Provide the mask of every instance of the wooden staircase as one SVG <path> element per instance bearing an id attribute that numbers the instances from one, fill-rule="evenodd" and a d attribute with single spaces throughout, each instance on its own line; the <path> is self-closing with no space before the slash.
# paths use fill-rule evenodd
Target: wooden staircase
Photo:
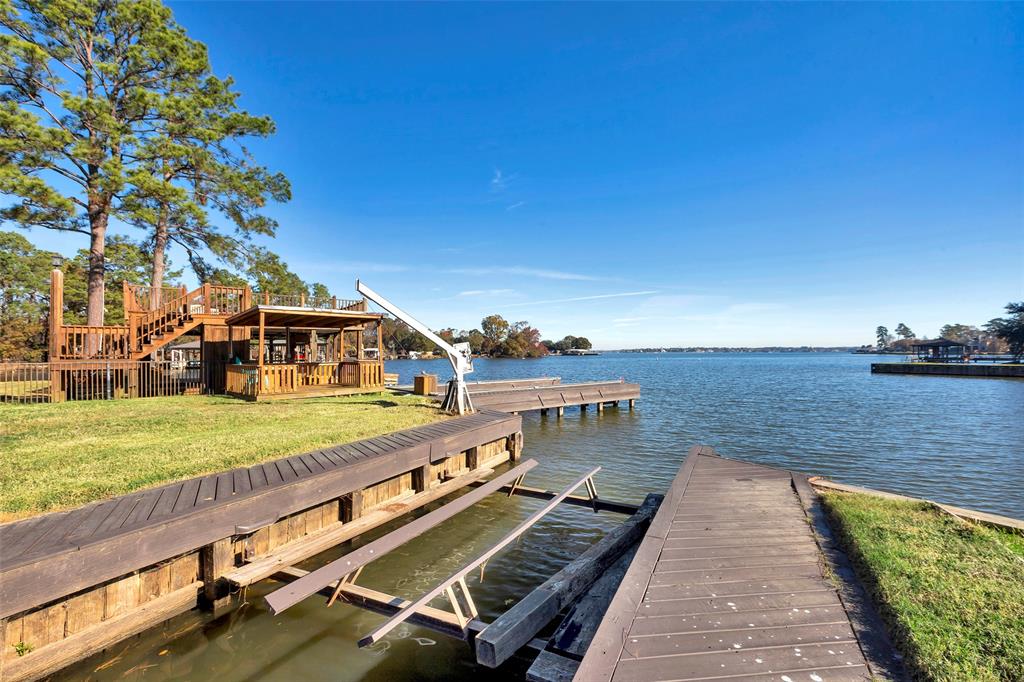
<path id="1" fill-rule="evenodd" d="M 150 288 L 125 285 L 125 316 L 130 336 L 130 346 L 133 359 L 144 359 L 169 343 L 190 332 L 203 323 L 225 318 L 251 306 L 252 291 L 244 287 L 228 287 L 205 284 L 193 290 L 166 288 L 157 291 Z"/>

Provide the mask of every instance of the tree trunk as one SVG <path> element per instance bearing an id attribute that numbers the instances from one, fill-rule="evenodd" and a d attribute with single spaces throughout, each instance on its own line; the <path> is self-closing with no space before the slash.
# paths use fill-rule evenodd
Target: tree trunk
<path id="1" fill-rule="evenodd" d="M 102 326 L 104 322 L 105 282 L 105 238 L 108 222 L 108 215 L 106 210 L 98 208 L 90 211 L 90 246 L 88 276 L 87 324 L 91 326 Z"/>
<path id="2" fill-rule="evenodd" d="M 151 293 L 150 297 L 152 309 L 156 309 L 161 304 L 160 300 L 165 271 L 165 254 L 168 241 L 168 210 L 166 204 L 161 207 L 160 214 L 155 227 L 153 260 L 152 265 Z"/>

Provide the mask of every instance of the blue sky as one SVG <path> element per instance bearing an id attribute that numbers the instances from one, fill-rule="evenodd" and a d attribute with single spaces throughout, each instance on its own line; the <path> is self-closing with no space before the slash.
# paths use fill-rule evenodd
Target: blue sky
<path id="1" fill-rule="evenodd" d="M 272 209 L 282 228 L 273 245 L 299 274 L 349 295 L 357 275 L 434 327 L 471 328 L 488 312 L 530 321 L 548 337 L 586 334 L 601 348 L 665 345 L 855 344 L 872 342 L 875 325 L 904 323 L 930 337 L 946 322 L 982 323 L 1024 295 L 1024 12 L 1020 6 L 993 4 L 514 4 L 289 4 L 203 2 L 170 5 L 191 36 L 208 43 L 216 73 L 235 77 L 245 108 L 274 117 L 280 133 L 253 147 L 260 160 L 286 173 L 294 186 L 294 201 Z M 73 252 L 84 240 L 34 232 L 34 240 Z"/>

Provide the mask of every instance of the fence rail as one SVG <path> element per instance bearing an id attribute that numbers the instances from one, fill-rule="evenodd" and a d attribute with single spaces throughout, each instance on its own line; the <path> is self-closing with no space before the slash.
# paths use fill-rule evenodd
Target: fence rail
<path id="1" fill-rule="evenodd" d="M 47 402 L 61 402 L 67 400 L 109 400 L 199 394 L 206 392 L 212 372 L 222 372 L 224 368 L 204 365 L 192 367 L 178 367 L 167 361 L 96 360 L 92 361 L 37 363 L 0 363 L 0 402 L 28 403 Z"/>
<path id="2" fill-rule="evenodd" d="M 95 358 L 128 359 L 131 353 L 130 330 L 128 326 L 109 326 L 65 325 L 61 327 L 58 352 L 61 359 L 84 359 Z"/>

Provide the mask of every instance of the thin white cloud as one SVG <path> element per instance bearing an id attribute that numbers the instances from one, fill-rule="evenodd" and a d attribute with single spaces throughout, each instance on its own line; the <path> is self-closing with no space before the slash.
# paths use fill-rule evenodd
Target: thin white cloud
<path id="1" fill-rule="evenodd" d="M 504 289 L 468 290 L 457 293 L 457 297 L 489 296 L 497 296 L 514 294 L 516 290 L 508 288 Z"/>
<path id="2" fill-rule="evenodd" d="M 553 299 L 510 304 L 505 307 L 516 307 L 547 304 L 575 302 L 606 299 L 654 295 L 659 291 L 634 291 L 632 292 L 625 292 L 574 297 L 559 299 Z"/>
<path id="3" fill-rule="evenodd" d="M 499 274 L 557 280 L 590 281 L 600 281 L 602 278 L 576 273 L 519 266 L 482 268 L 475 267 L 455 268 L 444 271 L 448 274 L 455 274 L 473 276 L 484 276 Z"/>
<path id="4" fill-rule="evenodd" d="M 361 272 L 392 273 L 410 271 L 410 267 L 403 264 L 387 262 L 347 261 L 327 261 L 314 263 L 296 263 L 296 271 L 307 271 L 328 272 L 347 271 L 356 274 Z"/>
<path id="5" fill-rule="evenodd" d="M 505 211 L 511 211 L 523 206 L 527 202 L 523 201 L 519 201 L 506 207 Z"/>

